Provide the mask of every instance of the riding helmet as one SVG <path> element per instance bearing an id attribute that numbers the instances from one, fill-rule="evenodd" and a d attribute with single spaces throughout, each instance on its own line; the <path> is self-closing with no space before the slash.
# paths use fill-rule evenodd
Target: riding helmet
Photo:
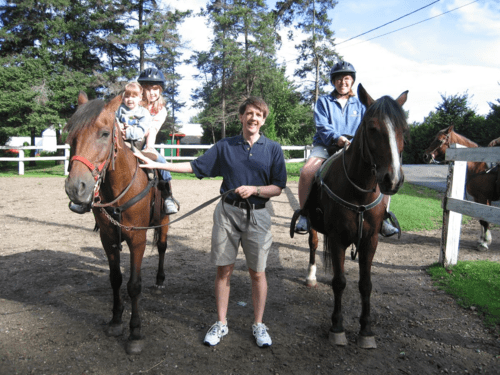
<path id="1" fill-rule="evenodd" d="M 344 74 L 348 74 L 352 76 L 354 82 L 356 78 L 356 71 L 353 65 L 345 61 L 340 61 L 335 64 L 331 70 L 330 77 L 332 83 L 333 85 L 333 79 L 335 75 Z"/>
<path id="2" fill-rule="evenodd" d="M 141 84 L 159 85 L 162 89 L 162 91 L 165 91 L 165 78 L 162 72 L 159 70 L 155 68 L 147 68 L 141 72 L 137 81 Z"/>

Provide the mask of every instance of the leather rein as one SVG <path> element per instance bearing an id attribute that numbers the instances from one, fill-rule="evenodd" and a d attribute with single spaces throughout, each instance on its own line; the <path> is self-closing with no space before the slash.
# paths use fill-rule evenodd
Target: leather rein
<path id="1" fill-rule="evenodd" d="M 134 174 L 131 180 L 125 189 L 114 199 L 110 202 L 106 203 L 101 203 L 101 198 L 99 193 L 101 184 L 105 179 L 106 171 L 111 164 L 111 170 L 115 169 L 115 160 L 119 146 L 118 147 L 117 122 L 115 117 L 112 134 L 112 143 L 107 158 L 97 167 L 86 158 L 77 154 L 71 158 L 71 162 L 76 161 L 81 162 L 89 168 L 95 181 L 94 194 L 93 200 L 90 206 L 102 208 L 100 209 L 110 221 L 117 226 L 126 230 L 141 230 L 154 229 L 170 225 L 187 217 L 202 209 L 221 197 L 223 204 L 222 208 L 224 212 L 237 231 L 242 232 L 247 231 L 251 219 L 256 222 L 251 205 L 247 199 L 245 200 L 247 205 L 247 215 L 244 227 L 241 230 L 229 214 L 227 215 L 224 205 L 225 198 L 230 193 L 234 192 L 234 188 L 202 204 L 175 220 L 166 224 L 144 227 L 132 227 L 121 224 L 121 213 L 145 197 L 151 188 L 157 184 L 157 179 L 150 180 L 146 187 L 136 196 L 120 206 L 113 207 L 113 213 L 118 216 L 118 221 L 104 209 L 110 207 L 123 197 L 133 184 L 137 176 L 139 168 L 139 161 L 137 160 Z"/>

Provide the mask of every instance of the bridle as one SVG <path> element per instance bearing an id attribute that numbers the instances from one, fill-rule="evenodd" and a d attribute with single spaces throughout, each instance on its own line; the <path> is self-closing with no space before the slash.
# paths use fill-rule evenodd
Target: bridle
<path id="1" fill-rule="evenodd" d="M 434 159 L 434 154 L 437 150 L 443 146 L 443 145 L 448 144 L 449 147 L 450 133 L 447 133 L 446 137 L 442 139 L 438 145 L 431 151 L 426 154 L 431 154 L 433 161 Z"/>
<path id="2" fill-rule="evenodd" d="M 127 187 L 114 199 L 110 202 L 106 203 L 101 203 L 100 190 L 101 183 L 105 182 L 105 177 L 107 169 L 114 170 L 115 168 L 115 161 L 119 147 L 118 138 L 118 132 L 117 130 L 118 124 L 115 117 L 114 119 L 111 143 L 107 158 L 100 164 L 96 166 L 85 157 L 80 155 L 75 155 L 71 158 L 70 165 L 70 169 L 73 162 L 77 161 L 82 163 L 88 167 L 95 181 L 93 198 L 91 206 L 96 207 L 108 207 L 112 205 L 125 195 L 132 185 L 137 175 L 139 168 L 139 164 L 137 161 L 135 171 L 133 177 Z"/>
<path id="3" fill-rule="evenodd" d="M 376 174 L 377 166 L 375 162 L 372 154 L 369 148 L 365 143 L 366 143 L 365 139 L 367 138 L 366 134 L 366 126 L 363 126 L 361 139 L 362 137 L 361 146 L 361 156 L 363 160 L 367 161 L 370 165 L 372 174 L 374 175 Z M 345 161 L 345 156 L 347 145 L 344 145 L 342 153 L 342 162 L 345 175 L 348 181 L 359 191 L 365 193 L 371 193 L 376 191 L 377 183 L 375 185 L 372 189 L 367 190 L 360 187 L 353 182 L 350 178 L 347 172 L 347 169 Z M 365 156 L 365 147 L 366 151 L 369 161 Z"/>

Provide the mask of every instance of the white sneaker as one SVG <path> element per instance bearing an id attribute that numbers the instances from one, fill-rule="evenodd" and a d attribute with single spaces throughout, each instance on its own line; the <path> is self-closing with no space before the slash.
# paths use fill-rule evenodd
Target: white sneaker
<path id="1" fill-rule="evenodd" d="M 172 197 L 172 196 L 168 197 L 167 197 L 164 202 L 164 208 L 165 212 L 167 215 L 174 214 L 178 212 L 177 206 L 174 201 Z"/>
<path id="2" fill-rule="evenodd" d="M 218 321 L 213 325 L 211 326 L 206 335 L 203 343 L 206 345 L 210 346 L 214 346 L 218 344 L 222 338 L 223 337 L 228 334 L 228 326 L 219 321 Z"/>
<path id="3" fill-rule="evenodd" d="M 267 331 L 268 329 L 266 325 L 262 323 L 258 323 L 260 324 L 253 324 L 252 326 L 253 334 L 256 340 L 256 342 L 259 347 L 267 347 L 272 345 L 272 341 L 270 336 Z"/>

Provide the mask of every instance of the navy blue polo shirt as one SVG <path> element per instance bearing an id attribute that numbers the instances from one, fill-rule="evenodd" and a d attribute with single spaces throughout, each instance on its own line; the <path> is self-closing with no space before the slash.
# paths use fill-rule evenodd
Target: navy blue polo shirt
<path id="1" fill-rule="evenodd" d="M 192 170 L 198 178 L 223 176 L 223 181 L 220 190 L 221 194 L 227 191 L 244 185 L 259 186 L 275 185 L 282 188 L 286 187 L 287 176 L 283 153 L 280 145 L 276 142 L 270 140 L 263 135 L 250 147 L 249 143 L 241 135 L 220 140 L 203 155 L 191 162 Z M 250 204 L 260 204 L 266 202 L 270 199 L 253 195 L 249 198 Z M 240 199 L 239 195 L 232 193 L 227 197 L 235 200 Z"/>

